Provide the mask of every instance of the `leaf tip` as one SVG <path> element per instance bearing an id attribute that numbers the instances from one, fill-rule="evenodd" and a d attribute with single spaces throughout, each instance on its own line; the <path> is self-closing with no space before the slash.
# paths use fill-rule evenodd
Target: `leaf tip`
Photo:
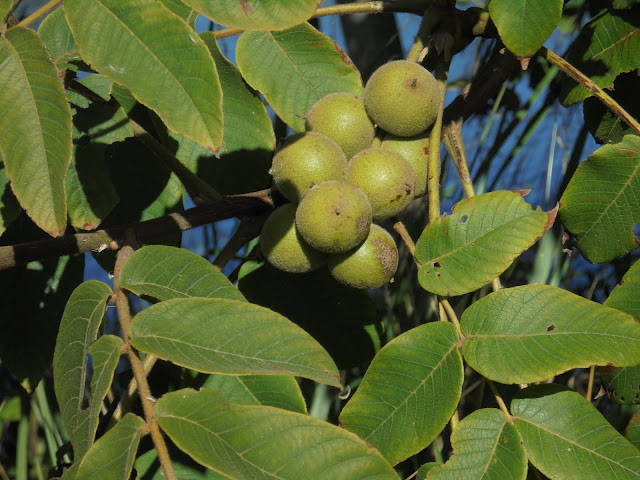
<path id="1" fill-rule="evenodd" d="M 531 58 L 530 56 L 527 56 L 523 57 L 518 57 L 521 67 L 523 71 L 526 71 L 528 68 Z"/>

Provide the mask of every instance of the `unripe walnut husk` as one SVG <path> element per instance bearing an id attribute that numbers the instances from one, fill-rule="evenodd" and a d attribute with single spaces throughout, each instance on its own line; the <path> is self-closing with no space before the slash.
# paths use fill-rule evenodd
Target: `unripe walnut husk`
<path id="1" fill-rule="evenodd" d="M 416 176 L 415 197 L 420 197 L 426 195 L 427 185 L 427 177 L 430 139 L 427 131 L 412 137 L 399 137 L 391 134 L 387 134 L 382 142 L 381 147 L 397 152 L 405 158 L 412 167 Z"/>
<path id="2" fill-rule="evenodd" d="M 398 251 L 396 243 L 388 232 L 377 224 L 372 224 L 368 236 L 362 244 L 350 251 L 340 254 L 330 255 L 328 261 L 329 270 L 335 279 L 344 284 L 352 287 L 364 289 L 376 288 L 388 282 L 395 273 L 398 265 Z"/>
<path id="3" fill-rule="evenodd" d="M 347 158 L 338 144 L 325 135 L 317 132 L 305 132 L 290 135 L 278 149 L 274 156 L 270 173 L 273 177 L 276 188 L 291 202 L 298 203 L 307 192 L 314 186 L 328 180 L 343 180 L 347 165 Z"/>
<path id="4" fill-rule="evenodd" d="M 347 173 L 347 180 L 361 189 L 368 197 L 372 207 L 373 219 L 377 220 L 389 218 L 398 214 L 408 207 L 414 197 L 416 177 L 411 165 L 399 153 L 383 148 L 369 148 L 359 153 L 351 159 Z"/>
<path id="5" fill-rule="evenodd" d="M 375 126 L 367 114 L 361 96 L 346 92 L 337 92 L 326 96 L 317 101 L 305 115 L 306 127 L 308 131 L 320 132 L 333 139 L 342 149 L 347 157 L 350 158 L 360 151 L 371 146 L 375 135 Z"/>
<path id="6" fill-rule="evenodd" d="M 265 258 L 270 264 L 279 269 L 291 273 L 305 273 L 316 269 L 326 264 L 326 255 L 316 250 L 306 243 L 295 227 L 296 206 L 292 204 L 285 204 L 277 209 L 268 217 L 263 226 L 260 238 L 260 247 Z"/>
<path id="7" fill-rule="evenodd" d="M 337 253 L 349 250 L 363 241 L 368 234 L 372 219 L 371 206 L 367 196 L 359 189 L 348 182 L 331 180 L 323 183 L 311 189 L 299 204 L 296 215 L 296 226 L 305 241 L 318 250 L 328 253 Z"/>
<path id="8" fill-rule="evenodd" d="M 373 73 L 367 82 L 363 95 L 366 111 L 375 123 L 384 130 L 395 135 L 407 137 L 416 135 L 426 130 L 435 120 L 440 102 L 440 97 L 436 80 L 431 73 L 419 64 L 404 60 L 397 60 L 381 66 Z"/>

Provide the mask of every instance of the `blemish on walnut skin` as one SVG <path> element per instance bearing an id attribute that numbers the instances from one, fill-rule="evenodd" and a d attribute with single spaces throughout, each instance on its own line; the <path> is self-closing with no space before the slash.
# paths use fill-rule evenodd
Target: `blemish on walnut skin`
<path id="1" fill-rule="evenodd" d="M 370 228 L 370 221 L 368 217 L 359 217 L 356 221 L 356 230 L 359 234 L 360 233 L 364 231 L 368 228 Z"/>
<path id="2" fill-rule="evenodd" d="M 383 240 L 379 239 L 372 240 L 372 244 L 375 248 L 375 254 L 381 266 L 382 270 L 385 275 L 389 275 L 393 273 L 397 267 L 396 262 L 396 257 L 392 248 L 389 247 Z"/>

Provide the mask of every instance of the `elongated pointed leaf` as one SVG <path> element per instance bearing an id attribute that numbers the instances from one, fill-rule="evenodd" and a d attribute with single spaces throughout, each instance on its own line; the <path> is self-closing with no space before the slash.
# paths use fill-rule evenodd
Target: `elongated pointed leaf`
<path id="1" fill-rule="evenodd" d="M 487 480 L 491 479 L 500 480 L 524 480 L 527 475 L 527 459 L 518 434 L 515 428 L 508 420 L 504 413 L 496 409 L 481 409 L 464 418 L 452 433 L 451 440 L 453 455 L 444 465 L 429 472 L 426 480 Z"/>
<path id="2" fill-rule="evenodd" d="M 248 31 L 243 33 L 238 40 L 236 52 L 237 64 L 245 80 L 254 88 L 264 94 L 266 99 L 280 117 L 294 130 L 303 131 L 305 127 L 304 115 L 317 100 L 333 92 L 344 91 L 361 94 L 363 89 L 360 75 L 349 58 L 335 42 L 306 23 L 283 31 L 275 32 Z"/>
<path id="3" fill-rule="evenodd" d="M 242 301 L 217 298 L 183 298 L 163 301 L 134 316 L 130 330 L 131 343 L 139 350 L 204 373 L 247 374 L 289 374 L 309 378 L 318 382 L 340 387 L 339 376 L 337 368 L 327 353 L 310 335 L 282 316 L 265 308 Z"/>
<path id="4" fill-rule="evenodd" d="M 471 367 L 488 378 L 503 383 L 530 383 L 544 380 L 573 368 L 588 367 L 592 365 L 607 365 L 626 366 L 640 363 L 640 325 L 630 316 L 616 310 L 585 299 L 562 289 L 546 285 L 527 285 L 503 290 L 491 294 L 469 306 L 462 315 L 461 328 L 465 338 L 462 349 L 463 355 Z"/>
<path id="5" fill-rule="evenodd" d="M 58 8 L 45 17 L 38 29 L 38 34 L 45 45 L 53 61 L 59 69 L 66 68 L 74 68 L 72 62 L 76 62 L 81 60 L 78 48 L 73 37 L 62 8 Z"/>
<path id="6" fill-rule="evenodd" d="M 215 22 L 227 26 L 241 28 L 247 30 L 282 30 L 303 23 L 312 16 L 321 0 L 269 0 L 265 1 L 245 0 L 184 0 L 192 7 Z"/>
<path id="7" fill-rule="evenodd" d="M 52 236 L 56 236 L 64 230 L 66 225 L 66 203 L 64 178 L 67 167 L 71 160 L 71 114 L 57 70 L 38 35 L 31 30 L 20 27 L 10 28 L 0 39 L 0 83 L 3 87 L 0 94 L 0 150 L 13 191 L 22 206 L 37 225 Z"/>
<path id="8" fill-rule="evenodd" d="M 57 340 L 53 363 L 54 387 L 56 396 L 65 425 L 71 437 L 73 446 L 81 451 L 80 456 L 88 447 L 85 436 L 81 430 L 81 424 L 87 421 L 87 412 L 83 410 L 87 372 L 87 361 L 91 345 L 95 339 L 105 311 L 107 300 L 112 292 L 109 286 L 99 281 L 91 280 L 79 285 L 74 291 L 68 301 L 63 315 Z M 85 438 L 84 442 L 81 437 Z"/>
<path id="9" fill-rule="evenodd" d="M 560 201 L 559 215 L 567 230 L 577 237 L 576 245 L 585 258 L 594 264 L 609 261 L 638 247 L 640 243 L 631 230 L 640 220 L 640 137 L 628 135 L 619 144 L 602 146 L 580 165 L 569 183 Z"/>
<path id="10" fill-rule="evenodd" d="M 121 286 L 139 296 L 148 296 L 158 300 L 166 300 L 174 298 L 205 297 L 210 298 L 226 298 L 236 300 L 245 300 L 242 295 L 220 271 L 205 259 L 185 249 L 160 245 L 144 246 L 132 254 L 123 267 L 121 274 Z"/>
<path id="11" fill-rule="evenodd" d="M 342 429 L 309 416 L 269 407 L 230 404 L 218 393 L 204 388 L 199 393 L 192 390 L 182 390 L 164 395 L 156 404 L 155 413 L 161 427 L 178 446 L 200 463 L 229 477 L 239 480 L 254 480 L 272 478 L 284 480 L 299 480 L 303 478 L 318 480 L 398 480 L 398 476 L 380 454 L 354 435 Z"/>
<path id="12" fill-rule="evenodd" d="M 541 47 L 556 27 L 562 16 L 563 0 L 548 0 L 544 1 L 534 0 L 491 0 L 489 4 L 489 13 L 498 30 L 501 39 L 509 50 L 519 57 L 531 56 Z"/>
<path id="13" fill-rule="evenodd" d="M 397 337 L 384 347 L 374 358 L 354 396 L 347 404 L 340 415 L 340 421 L 346 429 L 355 433 L 379 450 L 391 464 L 405 459 L 428 446 L 446 425 L 460 399 L 463 376 L 462 360 L 457 347 L 458 339 L 455 327 L 450 323 L 436 322 L 417 327 Z"/>
<path id="14" fill-rule="evenodd" d="M 208 377 L 202 386 L 216 391 L 222 394 L 229 402 L 238 404 L 271 406 L 300 413 L 307 413 L 306 404 L 298 383 L 293 376 L 251 375 L 236 376 L 215 374 Z"/>
<path id="15" fill-rule="evenodd" d="M 613 12 L 604 8 L 600 13 L 595 16 L 583 27 L 581 32 L 571 46 L 567 54 L 567 61 L 591 78 L 597 84 L 602 88 L 611 88 L 615 79 L 620 73 L 632 71 L 640 67 L 640 13 L 636 10 L 628 12 Z M 582 100 L 592 95 L 590 91 L 578 84 L 572 79 L 565 77 L 563 81 L 563 87 L 560 96 L 563 105 L 567 106 Z"/>
<path id="16" fill-rule="evenodd" d="M 620 403 L 640 403 L 640 364 L 629 367 L 604 367 L 600 369 L 601 378 L 608 395 Z M 621 284 L 614 289 L 604 304 L 633 316 L 633 317 L 640 320 L 640 262 L 636 262 L 623 277 Z"/>
<path id="17" fill-rule="evenodd" d="M 118 423 L 95 443 L 82 459 L 74 480 L 97 480 L 128 479 L 132 469 L 142 430 L 145 423 L 140 417 L 129 413 L 122 418 Z"/>
<path id="18" fill-rule="evenodd" d="M 416 258 L 420 265 L 418 276 L 419 282 L 425 290 L 442 295 L 459 295 L 473 291 L 485 285 L 506 270 L 515 258 L 532 245 L 550 228 L 555 218 L 556 210 L 546 213 L 539 209 L 533 210 L 522 198 L 519 192 L 499 191 L 476 196 L 462 201 L 455 205 L 451 216 L 444 216 L 432 222 L 425 228 L 416 245 Z"/>
<path id="19" fill-rule="evenodd" d="M 522 439 L 525 450 L 531 463 L 546 476 L 552 479 L 573 480 L 582 480 L 589 478 L 632 480 L 640 478 L 640 451 L 614 429 L 598 411 L 580 395 L 575 392 L 563 390 L 554 385 L 538 385 L 522 390 L 512 402 L 511 411 L 515 419 L 515 426 Z"/>
<path id="20" fill-rule="evenodd" d="M 65 14 L 83 58 L 98 72 L 128 88 L 139 102 L 156 111 L 169 128 L 194 140 L 215 153 L 219 148 L 222 140 L 221 92 L 215 65 L 204 44 L 190 27 L 159 2 L 154 0 L 138 0 L 123 2 L 119 0 L 69 0 L 64 3 Z"/>

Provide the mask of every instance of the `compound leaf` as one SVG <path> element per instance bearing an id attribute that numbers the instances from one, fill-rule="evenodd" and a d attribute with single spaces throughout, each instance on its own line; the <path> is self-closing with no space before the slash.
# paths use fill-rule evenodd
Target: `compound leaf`
<path id="1" fill-rule="evenodd" d="M 581 480 L 588 478 L 615 479 L 625 480 L 640 479 L 640 451 L 614 429 L 597 409 L 576 392 L 566 390 L 556 385 L 536 385 L 523 390 L 517 394 L 511 405 L 511 411 L 515 419 L 515 426 L 522 439 L 523 445 L 531 463 L 546 476 L 552 479 Z"/>
<path id="2" fill-rule="evenodd" d="M 305 121 L 303 117 L 315 102 L 330 93 L 344 91 L 361 94 L 363 89 L 360 74 L 344 51 L 331 39 L 305 23 L 286 30 L 274 32 L 246 31 L 238 39 L 236 53 L 237 64 L 245 80 L 254 88 L 262 93 L 278 115 L 292 128 L 297 131 L 304 131 Z"/>
<path id="3" fill-rule="evenodd" d="M 555 218 L 555 210 L 545 213 L 539 209 L 533 210 L 522 198 L 520 192 L 498 191 L 475 196 L 459 202 L 453 207 L 452 215 L 438 218 L 425 228 L 416 245 L 416 259 L 419 264 L 418 280 L 425 290 L 442 295 L 460 295 L 480 288 L 505 271 L 516 257 L 539 239 L 551 226 Z"/>
<path id="4" fill-rule="evenodd" d="M 445 464 L 437 468 L 433 468 L 426 476 L 426 480 L 524 480 L 527 475 L 527 459 L 519 435 L 504 413 L 496 409 L 480 409 L 465 417 L 454 430 L 451 436 L 453 454 Z"/>
<path id="5" fill-rule="evenodd" d="M 139 0 L 124 2 L 117 0 L 69 0 L 64 3 L 65 14 L 83 58 L 97 71 L 111 80 L 128 88 L 138 101 L 155 111 L 169 128 L 196 141 L 213 152 L 219 150 L 222 139 L 222 95 L 215 65 L 205 45 L 190 27 L 161 3 L 154 0 Z"/>
<path id="6" fill-rule="evenodd" d="M 71 158 L 71 113 L 58 72 L 41 40 L 35 32 L 27 28 L 13 27 L 0 37 L 0 83 L 3 87 L 0 94 L 0 153 L 15 196 L 31 218 L 40 228 L 55 237 L 65 229 L 67 217 L 64 177 Z"/>
<path id="7" fill-rule="evenodd" d="M 284 480 L 299 480 L 303 478 L 318 480 L 399 480 L 398 475 L 376 450 L 371 448 L 362 440 L 345 430 L 307 415 L 277 409 L 272 407 L 230 404 L 218 392 L 204 389 L 198 392 L 191 390 L 182 390 L 164 395 L 156 404 L 155 413 L 160 426 L 179 447 L 200 463 L 231 478 L 242 480 L 277 478 Z"/>
<path id="8" fill-rule="evenodd" d="M 159 300 L 165 300 L 176 298 L 204 297 L 209 298 L 225 298 L 237 300 L 244 300 L 243 296 L 233 285 L 221 271 L 205 259 L 185 249 L 161 245 L 150 245 L 137 250 L 128 258 L 121 271 L 121 286 L 139 296 L 146 296 Z"/>
<path id="9" fill-rule="evenodd" d="M 585 299 L 562 289 L 546 285 L 528 285 L 501 290 L 491 294 L 476 302 L 464 311 L 461 320 L 461 329 L 465 336 L 462 352 L 469 365 L 487 378 L 503 383 L 530 383 L 544 380 L 571 369 L 599 365 L 629 366 L 640 363 L 640 324 L 627 314 Z"/>
<path id="10" fill-rule="evenodd" d="M 202 14 L 217 23 L 227 26 L 241 28 L 245 30 L 282 30 L 302 23 L 311 18 L 321 0 L 223 0 L 185 0 L 185 2 Z"/>
<path id="11" fill-rule="evenodd" d="M 179 298 L 164 301 L 147 308 L 134 317 L 130 330 L 131 343 L 139 350 L 204 373 L 293 375 L 300 376 L 340 388 L 339 372 L 329 355 L 310 335 L 282 316 L 265 308 L 243 301 L 218 298 Z"/>
<path id="12" fill-rule="evenodd" d="M 457 347 L 458 339 L 455 327 L 450 323 L 438 322 L 419 326 L 397 337 L 380 350 L 373 360 L 355 394 L 342 411 L 339 421 L 346 429 L 353 432 L 378 449 L 390 463 L 394 464 L 424 449 L 443 429 L 453 413 L 460 398 L 463 375 L 462 359 Z"/>
<path id="13" fill-rule="evenodd" d="M 491 18 L 496 26 L 501 39 L 509 50 L 518 56 L 524 57 L 533 55 L 544 43 L 556 27 L 562 16 L 563 0 L 549 0 L 542 2 L 538 0 L 491 0 L 489 4 L 489 11 Z"/>
<path id="14" fill-rule="evenodd" d="M 559 214 L 567 230 L 576 236 L 576 245 L 584 257 L 592 263 L 599 263 L 609 261 L 638 247 L 640 243 L 633 233 L 633 226 L 640 221 L 640 136 L 626 135 L 621 143 L 602 146 L 578 167 L 561 198 Z"/>

